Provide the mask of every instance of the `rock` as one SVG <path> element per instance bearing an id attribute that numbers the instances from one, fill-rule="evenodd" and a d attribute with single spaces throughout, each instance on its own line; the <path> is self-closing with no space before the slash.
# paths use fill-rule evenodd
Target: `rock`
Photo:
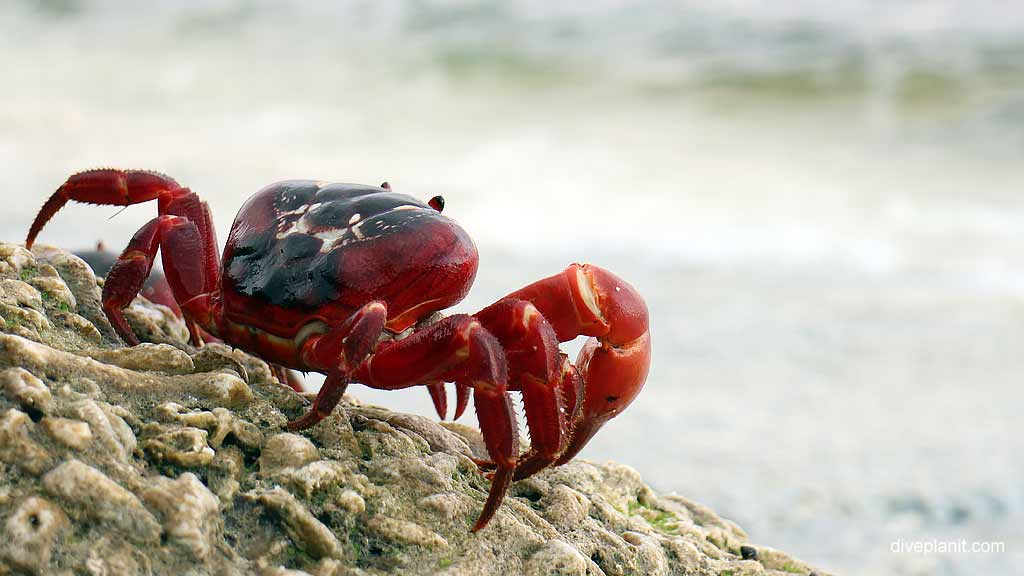
<path id="1" fill-rule="evenodd" d="M 144 548 L 138 547 L 123 538 L 111 534 L 102 537 L 91 546 L 85 554 L 86 558 L 81 567 L 81 571 L 91 576 L 126 575 L 147 575 L 154 574 L 149 556 L 145 555 Z M 195 574 L 195 572 L 182 572 L 176 573 L 187 574 Z"/>
<path id="2" fill-rule="evenodd" d="M 4 242 L 0 242 L 0 277 L 18 277 L 21 273 L 27 269 L 35 266 L 35 259 L 31 252 L 18 245 Z"/>
<path id="3" fill-rule="evenodd" d="M 531 555 L 526 562 L 524 576 L 544 576 L 554 574 L 569 576 L 586 576 L 593 565 L 579 550 L 567 542 L 560 540 L 552 540 L 544 545 L 536 552 Z"/>
<path id="4" fill-rule="evenodd" d="M 139 296 L 129 307 L 124 310 L 124 315 L 134 332 L 141 341 L 157 343 L 167 343 L 184 342 L 188 340 L 187 327 L 177 319 L 173 312 L 165 306 L 151 303 Z"/>
<path id="5" fill-rule="evenodd" d="M 83 421 L 64 418 L 47 418 L 42 419 L 40 423 L 48 435 L 57 442 L 71 449 L 80 451 L 86 449 L 91 443 L 93 437 L 89 424 Z"/>
<path id="6" fill-rule="evenodd" d="M 280 487 L 268 491 L 251 493 L 249 498 L 262 504 L 282 519 L 285 529 L 292 541 L 304 552 L 317 559 L 325 557 L 341 558 L 343 554 L 340 543 L 330 528 L 321 522 L 301 503 L 292 495 Z"/>
<path id="7" fill-rule="evenodd" d="M 272 477 L 276 481 L 289 488 L 292 492 L 308 498 L 317 492 L 331 487 L 348 483 L 349 470 L 337 461 L 313 461 L 299 468 L 287 467 L 272 469 L 268 472 L 263 472 L 264 475 Z M 264 463 L 261 459 L 261 468 Z"/>
<path id="8" fill-rule="evenodd" d="M 49 452 L 31 438 L 32 430 L 35 426 L 27 414 L 15 409 L 9 409 L 0 416 L 0 461 L 18 467 L 29 474 L 36 475 L 41 473 L 49 467 L 51 460 Z"/>
<path id="9" fill-rule="evenodd" d="M 145 509 L 137 497 L 98 470 L 72 458 L 43 476 L 42 485 L 49 494 L 67 504 L 72 513 L 83 519 L 107 523 L 123 535 L 142 544 L 155 542 L 160 536 L 160 527 L 153 515 Z"/>
<path id="10" fill-rule="evenodd" d="M 167 402 L 157 407 L 157 413 L 160 420 L 166 422 L 176 422 L 205 430 L 210 432 L 209 445 L 218 450 L 226 440 L 230 439 L 246 449 L 257 450 L 263 445 L 263 433 L 254 425 L 238 418 L 230 411 L 224 408 L 215 408 L 211 411 L 205 411 L 197 410 L 189 411 L 179 404 L 172 402 Z"/>
<path id="11" fill-rule="evenodd" d="M 756 560 L 745 532 L 710 509 L 680 496 L 656 494 L 630 466 L 577 460 L 512 485 L 507 498 L 486 530 L 469 532 L 487 496 L 488 483 L 470 458 L 485 456 L 478 429 L 361 405 L 346 395 L 336 413 L 310 430 L 292 434 L 284 425 L 308 410 L 309 400 L 277 382 L 266 363 L 220 343 L 192 349 L 183 323 L 164 309 L 137 298 L 127 316 L 147 345 L 125 349 L 100 310 L 98 282 L 84 262 L 58 249 L 36 245 L 33 253 L 0 241 L 0 555 L 0 574 L 270 574 L 319 576 L 549 574 L 604 576 L 640 574 L 766 575 L 808 574 L 813 568 L 781 552 L 758 545 Z"/>
<path id="12" fill-rule="evenodd" d="M 287 468 L 296 468 L 320 458 L 319 452 L 315 445 L 308 439 L 300 435 L 289 433 L 281 433 L 270 438 L 264 446 L 259 460 L 261 473 L 266 475 Z"/>
<path id="13" fill-rule="evenodd" d="M 367 521 L 368 528 L 382 538 L 396 542 L 431 548 L 448 548 L 448 543 L 443 537 L 416 523 L 388 517 L 374 516 Z"/>
<path id="14" fill-rule="evenodd" d="M 158 371 L 170 374 L 187 374 L 192 373 L 195 367 L 191 358 L 187 353 L 168 344 L 143 343 L 135 347 L 114 349 L 99 349 L 85 352 L 91 357 L 101 362 L 132 370 Z"/>
<path id="15" fill-rule="evenodd" d="M 208 477 L 209 487 L 219 498 L 223 506 L 230 507 L 233 503 L 234 498 L 241 488 L 241 480 L 245 471 L 244 456 L 241 451 L 233 447 L 227 447 L 216 452 L 209 469 Z"/>
<path id="16" fill-rule="evenodd" d="M 64 282 L 56 273 L 54 269 L 50 268 L 50 270 L 54 270 L 53 275 L 43 276 L 38 276 L 32 279 L 31 285 L 38 290 L 42 298 L 49 298 L 55 300 L 58 307 L 62 307 L 72 311 L 77 308 L 77 302 L 73 294 L 69 288 Z"/>
<path id="17" fill-rule="evenodd" d="M 466 515 L 474 504 L 471 498 L 461 493 L 455 492 L 449 492 L 428 495 L 422 498 L 417 503 L 420 508 L 435 512 L 442 518 L 451 519 Z"/>
<path id="18" fill-rule="evenodd" d="M 770 570 L 775 570 L 786 573 L 810 574 L 817 571 L 805 563 L 792 557 L 784 552 L 768 547 L 763 546 L 758 548 L 758 556 L 756 559 L 766 568 Z"/>
<path id="19" fill-rule="evenodd" d="M 197 428 L 184 427 L 161 433 L 143 442 L 143 449 L 152 461 L 162 464 L 168 464 L 183 468 L 197 468 L 207 466 L 212 462 L 215 455 L 214 451 L 207 443 L 207 432 Z"/>
<path id="20" fill-rule="evenodd" d="M 366 504 L 364 498 L 359 494 L 353 490 L 349 489 L 344 489 L 339 496 L 335 499 L 336 504 L 352 515 L 359 515 L 366 511 Z"/>
<path id="21" fill-rule="evenodd" d="M 8 517 L 4 524 L 4 538 L 0 552 L 0 556 L 17 569 L 34 574 L 44 574 L 48 572 L 52 551 L 56 538 L 69 524 L 67 516 L 58 506 L 42 498 L 32 496 L 24 500 Z"/>
<path id="22" fill-rule="evenodd" d="M 119 344 L 122 342 L 107 319 L 101 305 L 101 295 L 97 280 L 90 266 L 79 257 L 50 245 L 35 243 L 32 253 L 33 257 L 52 266 L 72 293 L 76 302 L 75 312 L 80 315 L 90 327 L 100 333 L 100 341 L 108 345 Z"/>
<path id="23" fill-rule="evenodd" d="M 163 477 L 154 478 L 156 486 L 145 489 L 142 493 L 142 497 L 147 506 L 156 510 L 163 520 L 164 532 L 172 543 L 182 546 L 192 558 L 198 561 L 206 560 L 220 541 L 222 529 L 218 498 L 193 474 L 186 472 L 173 481 Z"/>
<path id="24" fill-rule="evenodd" d="M 39 291 L 29 284 L 18 280 L 8 279 L 0 279 L 0 301 L 11 306 L 18 306 L 32 309 L 38 311 L 43 311 L 43 306 L 42 297 Z"/>
<path id="25" fill-rule="evenodd" d="M 116 414 L 109 404 L 87 399 L 69 404 L 70 410 L 78 419 L 87 423 L 99 442 L 107 451 L 108 456 L 124 461 L 128 460 L 133 453 L 137 443 L 133 430 L 120 416 Z"/>
<path id="26" fill-rule="evenodd" d="M 36 412 L 45 414 L 49 407 L 52 397 L 50 390 L 43 384 L 41 380 L 22 368 L 9 368 L 0 372 L 0 380 L 3 384 L 4 391 L 8 398 L 17 403 L 23 410 Z"/>

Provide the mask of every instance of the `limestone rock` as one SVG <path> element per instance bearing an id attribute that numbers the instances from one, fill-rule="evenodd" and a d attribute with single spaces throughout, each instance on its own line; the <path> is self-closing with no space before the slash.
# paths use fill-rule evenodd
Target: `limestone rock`
<path id="1" fill-rule="evenodd" d="M 93 436 L 89 424 L 84 421 L 64 418 L 47 418 L 42 419 L 40 423 L 48 435 L 58 443 L 74 450 L 84 450 L 91 444 Z"/>
<path id="2" fill-rule="evenodd" d="M 30 437 L 35 426 L 27 414 L 15 409 L 10 409 L 0 415 L 0 461 L 19 467 L 29 474 L 39 474 L 49 466 L 51 458 L 48 452 Z"/>
<path id="3" fill-rule="evenodd" d="M 58 535 L 67 528 L 69 523 L 66 515 L 58 506 L 42 498 L 32 496 L 25 499 L 8 517 L 4 525 L 4 538 L 0 550 L 0 556 L 16 568 L 34 574 L 45 574 L 50 563 L 53 546 Z"/>
<path id="4" fill-rule="evenodd" d="M 9 368 L 0 372 L 0 382 L 2 382 L 5 393 L 10 399 L 18 404 L 23 410 L 34 411 L 45 414 L 49 407 L 52 397 L 50 390 L 43 384 L 41 380 L 28 371 L 21 368 Z"/>
<path id="5" fill-rule="evenodd" d="M 526 562 L 524 576 L 543 576 L 553 574 L 569 576 L 584 576 L 590 573 L 596 573 L 599 569 L 577 549 L 567 542 L 560 540 L 552 540 L 547 543 L 536 552 L 530 556 Z M 591 572 L 592 567 L 597 569 Z"/>
<path id="6" fill-rule="evenodd" d="M 68 505 L 68 510 L 84 519 L 108 523 L 125 536 L 142 543 L 153 542 L 159 538 L 161 528 L 151 513 L 145 509 L 137 497 L 98 470 L 73 458 L 63 463 L 45 475 L 41 483 L 47 492 Z"/>
<path id="7" fill-rule="evenodd" d="M 308 509 L 292 495 L 280 487 L 267 491 L 249 494 L 249 498 L 264 505 L 282 519 L 285 530 L 291 539 L 300 549 L 314 558 L 330 557 L 339 558 L 343 556 L 341 545 L 332 531 L 315 517 Z"/>
<path id="8" fill-rule="evenodd" d="M 367 521 L 368 528 L 382 538 L 396 542 L 431 548 L 448 548 L 448 543 L 443 537 L 416 523 L 388 517 L 375 516 Z"/>
<path id="9" fill-rule="evenodd" d="M 215 454 L 213 449 L 208 445 L 207 440 L 208 433 L 204 430 L 190 427 L 182 427 L 170 431 L 164 432 L 146 440 L 143 444 L 143 449 L 152 460 L 161 464 L 168 464 L 183 468 L 195 468 L 207 466 L 212 462 Z"/>
<path id="10" fill-rule="evenodd" d="M 28 268 L 35 266 L 35 259 L 31 252 L 30 252 L 23 247 L 12 243 L 0 242 L 0 277 L 17 277 Z"/>
<path id="11" fill-rule="evenodd" d="M 77 306 L 77 302 L 72 292 L 52 267 L 48 269 L 53 271 L 52 275 L 41 275 L 32 279 L 31 285 L 38 290 L 42 298 L 49 298 L 55 300 L 58 307 L 63 307 L 73 311 Z"/>
<path id="12" fill-rule="evenodd" d="M 470 533 L 490 486 L 470 458 L 485 456 L 479 431 L 465 424 L 447 423 L 359 404 L 347 395 L 334 414 L 310 430 L 292 434 L 284 425 L 308 410 L 309 400 L 277 382 L 265 362 L 219 343 L 192 349 L 183 323 L 165 309 L 138 298 L 126 313 L 134 329 L 150 344 L 125 349 L 100 310 L 98 281 L 83 261 L 56 248 L 37 245 L 32 252 L 0 241 L 0 529 L 0 574 L 258 574 L 327 576 L 428 575 L 571 575 L 608 576 L 641 574 L 760 575 L 810 574 L 809 566 L 781 552 L 759 546 L 757 559 L 744 559 L 740 547 L 752 546 L 743 530 L 710 509 L 680 496 L 656 494 L 630 466 L 577 460 L 514 484 L 487 529 Z"/>
<path id="13" fill-rule="evenodd" d="M 85 352 L 91 357 L 104 363 L 118 366 L 132 370 L 160 371 L 170 374 L 187 374 L 192 372 L 195 367 L 191 358 L 187 353 L 168 344 L 143 343 L 135 347 L 114 349 L 99 349 Z"/>
<path id="14" fill-rule="evenodd" d="M 154 478 L 156 485 L 143 491 L 142 498 L 149 507 L 155 509 L 163 519 L 164 531 L 172 542 L 180 545 L 196 560 L 202 561 L 208 558 L 222 536 L 222 529 L 218 498 L 193 474 L 186 472 L 173 481 L 164 477 Z"/>
<path id="15" fill-rule="evenodd" d="M 80 420 L 86 422 L 108 455 L 119 460 L 128 460 L 134 452 L 137 441 L 132 429 L 112 408 L 109 404 L 87 399 L 70 404 L 71 413 Z"/>
<path id="16" fill-rule="evenodd" d="M 290 433 L 280 433 L 269 439 L 264 446 L 259 460 L 261 473 L 268 474 L 287 468 L 296 468 L 320 458 L 319 452 L 314 444 L 306 437 Z"/>

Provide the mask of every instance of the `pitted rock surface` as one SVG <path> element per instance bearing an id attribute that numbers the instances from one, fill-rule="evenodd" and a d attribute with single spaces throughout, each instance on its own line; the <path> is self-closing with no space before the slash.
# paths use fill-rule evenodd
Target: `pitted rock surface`
<path id="1" fill-rule="evenodd" d="M 744 531 L 707 508 L 682 497 L 656 494 L 631 467 L 578 460 L 515 484 L 487 529 L 470 533 L 489 486 L 470 458 L 483 456 L 476 429 L 362 405 L 350 397 L 322 424 L 296 435 L 283 426 L 306 410 L 310 401 L 276 382 L 264 362 L 224 345 L 209 345 L 200 352 L 187 345 L 187 329 L 167 309 L 138 298 L 128 310 L 127 318 L 147 345 L 125 349 L 101 313 L 97 279 L 82 261 L 58 248 L 37 246 L 33 254 L 16 245 L 0 242 L 0 553 L 0 574 L 235 574 L 341 576 L 389 574 L 502 575 L 775 575 L 812 573 L 811 567 L 779 551 L 757 546 L 757 560 L 743 560 L 739 547 L 750 545 Z"/>

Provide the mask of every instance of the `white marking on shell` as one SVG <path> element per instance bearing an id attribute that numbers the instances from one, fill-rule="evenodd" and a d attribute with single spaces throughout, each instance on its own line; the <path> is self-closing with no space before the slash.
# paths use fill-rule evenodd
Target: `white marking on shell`
<path id="1" fill-rule="evenodd" d="M 370 223 L 376 227 L 376 232 L 368 236 L 361 230 L 361 226 L 368 221 L 363 220 L 361 214 L 354 214 L 349 221 L 349 227 L 324 229 L 313 232 L 313 228 L 308 219 L 311 213 L 324 204 L 319 202 L 309 205 L 305 205 L 291 211 L 279 213 L 279 217 L 288 216 L 301 216 L 290 223 L 283 223 L 276 236 L 277 240 L 282 240 L 294 234 L 305 234 L 318 238 L 323 241 L 319 252 L 326 253 L 339 246 L 346 246 L 354 240 L 360 241 L 368 238 L 372 239 L 384 231 L 396 226 L 382 223 L 378 218 L 392 212 L 412 210 L 425 210 L 421 207 L 413 205 L 400 205 L 374 216 L 375 220 Z"/>
<path id="2" fill-rule="evenodd" d="M 294 234 L 309 234 L 311 228 L 307 219 L 308 212 L 290 224 L 286 224 L 284 228 L 278 231 L 276 237 L 278 240 L 282 240 Z"/>
<path id="3" fill-rule="evenodd" d="M 320 253 L 326 253 L 332 250 L 338 242 L 340 240 L 348 233 L 349 228 L 343 228 L 339 229 L 329 229 L 319 231 L 311 235 L 322 240 L 323 242 L 320 248 Z"/>
<path id="4" fill-rule="evenodd" d="M 344 228 L 328 228 L 319 230 L 311 234 L 310 235 L 326 242 L 330 241 L 332 242 L 342 237 L 348 232 L 348 227 Z"/>
<path id="5" fill-rule="evenodd" d="M 302 215 L 308 210 L 316 206 L 320 206 L 317 204 L 313 206 L 304 205 L 291 211 L 279 212 L 278 215 L 279 217 L 286 216 Z"/>

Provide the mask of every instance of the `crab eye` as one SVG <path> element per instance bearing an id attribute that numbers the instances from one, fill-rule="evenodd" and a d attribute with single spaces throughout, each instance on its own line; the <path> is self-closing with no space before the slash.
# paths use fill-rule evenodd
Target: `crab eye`
<path id="1" fill-rule="evenodd" d="M 445 206 L 445 202 L 442 196 L 438 195 L 430 199 L 431 200 L 427 203 L 438 212 L 442 212 Z"/>

